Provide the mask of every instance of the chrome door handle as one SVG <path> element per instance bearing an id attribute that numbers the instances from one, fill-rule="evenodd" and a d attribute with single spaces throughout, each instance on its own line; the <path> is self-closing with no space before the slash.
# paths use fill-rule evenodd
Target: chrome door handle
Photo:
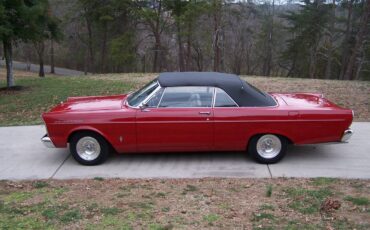
<path id="1" fill-rule="evenodd" d="M 204 115 L 210 115 L 212 113 L 208 111 L 209 112 L 199 112 L 199 114 Z"/>
<path id="2" fill-rule="evenodd" d="M 150 112 L 152 110 L 148 109 L 143 109 L 140 111 L 145 112 Z"/>

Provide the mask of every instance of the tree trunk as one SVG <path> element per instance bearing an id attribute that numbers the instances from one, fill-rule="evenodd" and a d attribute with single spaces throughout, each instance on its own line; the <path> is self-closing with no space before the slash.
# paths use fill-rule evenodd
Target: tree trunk
<path id="1" fill-rule="evenodd" d="M 344 79 L 349 80 L 353 80 L 355 76 L 355 71 L 354 67 L 355 67 L 356 58 L 363 47 L 364 39 L 368 29 L 368 25 L 370 14 L 370 0 L 366 0 L 364 8 L 364 11 L 361 18 L 360 26 L 359 30 L 356 35 L 355 44 L 352 50 L 351 56 L 350 56 L 346 70 L 343 76 Z"/>
<path id="2" fill-rule="evenodd" d="M 31 66 L 30 57 L 32 55 L 31 52 L 32 52 L 28 46 L 25 48 L 26 54 L 26 70 L 29 71 L 31 70 Z"/>
<path id="3" fill-rule="evenodd" d="M 287 72 L 286 77 L 293 77 L 294 71 L 296 68 L 297 60 L 296 55 L 297 57 L 297 52 L 296 54 L 295 52 L 294 57 L 292 60 L 292 64 L 288 71 L 288 74 Z"/>
<path id="4" fill-rule="evenodd" d="M 100 72 L 103 73 L 105 71 L 106 67 L 106 52 L 107 36 L 107 24 L 105 21 L 104 25 L 103 38 L 102 44 L 101 57 L 101 67 Z"/>
<path id="5" fill-rule="evenodd" d="M 325 71 L 325 77 L 326 79 L 330 79 L 332 74 L 332 64 L 334 49 L 334 44 L 335 40 L 334 39 L 335 23 L 335 19 L 336 15 L 335 12 L 336 8 L 335 4 L 335 0 L 333 0 L 332 5 L 332 9 L 330 22 L 329 31 L 329 42 L 328 46 L 327 63 Z"/>
<path id="6" fill-rule="evenodd" d="M 271 59 L 272 51 L 271 53 L 271 48 L 268 44 L 266 52 L 266 56 L 265 60 L 263 64 L 263 76 L 270 76 L 271 68 Z"/>
<path id="7" fill-rule="evenodd" d="M 14 86 L 15 85 L 13 73 L 12 50 L 12 45 L 11 41 L 7 40 L 3 40 L 4 56 L 5 56 L 6 68 L 7 87 L 8 88 L 10 88 Z"/>
<path id="8" fill-rule="evenodd" d="M 155 45 L 154 50 L 155 48 L 154 53 L 154 57 L 153 61 L 152 72 L 156 73 L 157 71 L 157 66 L 158 54 L 157 45 Z"/>
<path id="9" fill-rule="evenodd" d="M 54 57 L 54 42 L 52 38 L 51 40 L 51 48 L 50 52 L 51 50 L 50 63 L 50 67 L 51 71 L 50 72 L 51 74 L 55 74 L 55 70 Z"/>
<path id="10" fill-rule="evenodd" d="M 142 72 L 145 73 L 146 73 L 146 55 L 144 54 L 142 58 Z"/>
<path id="11" fill-rule="evenodd" d="M 245 73 L 248 75 L 252 74 L 251 73 L 251 62 L 250 64 L 251 60 L 251 49 L 252 45 L 249 43 L 246 48 L 246 53 L 245 58 L 246 68 Z"/>
<path id="12" fill-rule="evenodd" d="M 155 22 L 155 24 L 152 29 L 153 34 L 155 38 L 154 56 L 152 72 L 161 72 L 162 68 L 162 54 L 159 52 L 162 52 L 161 47 L 162 49 L 161 40 L 161 36 L 160 19 L 162 11 L 162 1 L 158 1 L 158 8 L 156 13 L 157 15 Z"/>
<path id="13" fill-rule="evenodd" d="M 188 22 L 187 40 L 187 50 L 186 63 L 186 67 L 187 71 L 193 70 L 192 69 L 192 60 L 191 55 L 192 55 L 191 51 L 192 45 L 191 40 L 192 26 L 191 22 Z"/>
<path id="14" fill-rule="evenodd" d="M 214 11 L 213 15 L 214 23 L 214 39 L 213 43 L 214 51 L 214 60 L 213 71 L 217 72 L 220 71 L 221 57 L 221 48 L 219 47 L 220 39 L 221 27 L 220 29 L 221 13 L 221 4 L 220 0 L 214 0 L 213 3 Z"/>
<path id="15" fill-rule="evenodd" d="M 317 63 L 318 52 L 320 40 L 321 33 L 317 33 L 314 35 L 314 39 L 312 47 L 310 49 L 309 69 L 309 74 L 308 72 L 309 78 L 311 78 L 312 79 L 316 77 Z M 315 1 L 316 5 L 316 7 L 318 10 L 321 6 L 322 2 L 319 1 Z"/>
<path id="16" fill-rule="evenodd" d="M 160 55 L 161 47 L 161 43 L 160 36 L 158 33 L 155 37 L 156 42 L 155 40 L 154 54 L 154 58 L 153 63 L 152 72 L 160 72 L 161 70 Z"/>
<path id="17" fill-rule="evenodd" d="M 332 71 L 332 58 L 333 54 L 331 53 L 333 53 L 331 49 L 328 54 L 328 58 L 326 67 L 325 72 L 325 79 L 331 79 Z"/>
<path id="18" fill-rule="evenodd" d="M 274 3 L 275 1 L 273 0 L 272 5 L 272 12 L 270 16 L 270 21 L 268 27 L 268 32 L 267 45 L 266 56 L 263 67 L 263 75 L 266 76 L 270 76 L 271 70 L 272 55 L 273 41 L 273 32 L 274 14 Z"/>
<path id="19" fill-rule="evenodd" d="M 39 77 L 45 77 L 44 67 L 44 63 L 43 56 L 44 55 L 39 56 L 39 66 L 40 64 L 39 73 Z"/>
<path id="20" fill-rule="evenodd" d="M 152 72 L 156 73 L 161 71 L 162 69 L 162 63 L 161 58 L 162 60 L 162 54 L 159 52 L 162 52 L 161 35 L 161 29 L 160 20 L 162 12 L 162 1 L 160 0 L 158 2 L 158 7 L 156 11 L 156 18 L 154 22 L 149 23 L 155 40 L 154 51 L 154 56 L 153 63 Z"/>
<path id="21" fill-rule="evenodd" d="M 358 62 L 358 63 L 355 73 L 354 81 L 355 80 L 360 80 L 361 76 L 360 74 L 363 66 L 364 60 L 364 56 L 363 53 Z"/>
<path id="22" fill-rule="evenodd" d="M 178 39 L 179 57 L 178 55 L 179 61 L 178 59 L 179 63 L 179 68 L 180 72 L 184 71 L 185 70 L 184 59 L 184 51 L 182 41 L 182 39 L 180 25 L 181 24 L 177 23 L 177 35 Z"/>
<path id="23" fill-rule="evenodd" d="M 317 57 L 316 48 L 316 44 L 313 45 L 315 46 L 311 48 L 310 52 L 309 69 L 309 78 L 313 79 L 314 77 L 315 79 L 316 67 L 316 61 Z"/>
<path id="24" fill-rule="evenodd" d="M 44 64 L 44 50 L 45 46 L 43 41 L 39 42 L 34 43 L 34 46 L 38 55 L 39 61 L 39 77 L 45 77 Z"/>
<path id="25" fill-rule="evenodd" d="M 350 50 L 349 43 L 351 35 L 352 27 L 352 14 L 353 4 L 354 0 L 350 0 L 352 1 L 349 1 L 348 12 L 346 26 L 346 31 L 344 41 L 343 49 L 342 53 L 341 68 L 340 73 L 338 79 L 343 79 L 344 74 L 346 70 L 349 52 Z"/>
<path id="26" fill-rule="evenodd" d="M 89 65 L 88 71 L 92 72 L 90 73 L 95 73 L 95 64 L 93 48 L 93 43 L 92 28 L 91 23 L 87 16 L 86 17 L 86 22 L 88 33 L 88 43 L 89 61 Z"/>
<path id="27" fill-rule="evenodd" d="M 88 55 L 85 51 L 84 56 L 84 75 L 87 75 L 88 71 Z"/>
<path id="28" fill-rule="evenodd" d="M 195 49 L 196 54 L 196 58 L 197 70 L 200 72 L 202 72 L 203 68 L 203 58 L 202 49 L 197 45 L 196 44 L 194 51 Z"/>

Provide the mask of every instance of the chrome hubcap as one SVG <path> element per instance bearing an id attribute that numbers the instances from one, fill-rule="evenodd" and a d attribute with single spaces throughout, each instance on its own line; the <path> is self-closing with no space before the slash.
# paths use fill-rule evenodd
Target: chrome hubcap
<path id="1" fill-rule="evenodd" d="M 87 136 L 80 139 L 77 143 L 76 147 L 77 153 L 83 160 L 90 161 L 95 160 L 99 155 L 101 150 L 99 142 L 94 138 L 92 137 Z"/>
<path id="2" fill-rule="evenodd" d="M 269 159 L 276 157 L 280 152 L 282 147 L 280 139 L 277 136 L 269 134 L 261 137 L 260 138 L 257 143 L 257 152 L 260 156 L 264 158 Z"/>

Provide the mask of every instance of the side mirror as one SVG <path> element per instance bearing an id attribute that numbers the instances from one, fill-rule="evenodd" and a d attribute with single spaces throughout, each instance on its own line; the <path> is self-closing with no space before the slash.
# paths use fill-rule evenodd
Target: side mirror
<path id="1" fill-rule="evenodd" d="M 142 110 L 143 110 L 147 108 L 149 106 L 145 103 L 144 103 L 138 107 Z"/>

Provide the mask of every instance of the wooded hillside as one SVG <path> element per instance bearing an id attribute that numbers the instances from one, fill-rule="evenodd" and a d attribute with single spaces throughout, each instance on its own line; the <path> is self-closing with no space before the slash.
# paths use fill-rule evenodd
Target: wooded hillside
<path id="1" fill-rule="evenodd" d="M 41 60 L 46 63 L 93 73 L 122 72 L 202 71 L 216 71 L 250 75 L 277 76 L 356 80 L 370 80 L 370 45 L 369 40 L 370 0 L 288 1 L 272 1 L 190 0 L 67 0 L 49 0 L 49 14 L 58 19 L 61 35 L 57 38 L 50 36 L 41 43 L 17 42 L 14 48 L 14 60 L 37 63 Z M 40 46 L 44 51 L 40 55 Z"/>

